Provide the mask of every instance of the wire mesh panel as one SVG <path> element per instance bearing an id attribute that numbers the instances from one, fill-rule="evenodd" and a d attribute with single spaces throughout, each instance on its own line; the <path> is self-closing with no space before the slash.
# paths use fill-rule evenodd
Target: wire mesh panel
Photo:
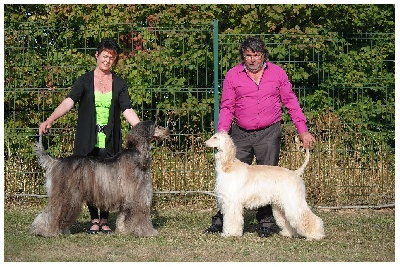
<path id="1" fill-rule="evenodd" d="M 151 119 L 172 130 L 170 138 L 153 146 L 152 174 L 154 190 L 162 201 L 180 200 L 197 202 L 201 199 L 210 200 L 215 180 L 213 151 L 202 147 L 202 143 L 214 132 L 214 83 L 218 84 L 221 93 L 224 76 L 228 70 L 240 61 L 238 50 L 241 42 L 248 35 L 218 34 L 218 81 L 214 81 L 213 25 L 197 25 L 170 27 L 158 27 L 151 25 L 116 24 L 110 25 L 66 25 L 53 27 L 31 24 L 5 24 L 5 47 L 4 109 L 5 195 L 22 194 L 45 195 L 43 170 L 38 166 L 32 151 L 32 145 L 37 139 L 37 129 L 40 122 L 44 121 L 65 97 L 78 77 L 95 67 L 95 52 L 98 41 L 106 37 L 115 38 L 122 49 L 119 62 L 112 70 L 127 81 L 134 108 L 142 120 Z M 287 72 L 307 118 L 309 130 L 319 140 L 312 152 L 312 159 L 307 167 L 305 177 L 308 199 L 316 204 L 327 206 L 338 205 L 374 205 L 394 203 L 394 34 L 287 33 L 258 35 L 265 39 L 270 55 L 269 60 L 282 66 Z M 55 122 L 50 133 L 45 139 L 45 147 L 53 156 L 64 156 L 72 154 L 77 114 L 75 108 Z M 283 116 L 283 133 L 280 165 L 293 169 L 301 165 L 304 155 L 298 151 L 294 138 L 297 134 L 286 111 Z M 123 136 L 129 129 L 128 123 L 122 120 Z"/>
<path id="2" fill-rule="evenodd" d="M 44 121 L 66 96 L 77 78 L 84 73 L 94 69 L 97 44 L 102 38 L 115 38 L 122 50 L 119 62 L 112 70 L 127 81 L 133 106 L 142 120 L 150 119 L 170 129 L 172 136 L 161 144 L 154 144 L 153 153 L 153 183 L 155 192 L 163 195 L 178 193 L 184 196 L 189 192 L 212 191 L 214 181 L 211 150 L 204 150 L 202 144 L 213 128 L 213 82 L 212 25 L 194 25 L 190 27 L 177 27 L 173 28 L 130 25 L 132 24 L 70 26 L 50 27 L 32 24 L 20 24 L 5 26 L 6 47 L 5 52 L 7 65 L 5 69 L 5 138 L 6 142 L 5 179 L 5 194 L 30 194 L 41 195 L 46 194 L 43 187 L 44 181 L 43 172 L 38 166 L 32 152 L 32 145 L 37 139 L 37 129 L 39 124 Z M 49 153 L 55 156 L 64 156 L 72 154 L 77 114 L 76 107 L 55 122 L 45 142 Z M 123 136 L 130 129 L 128 123 L 123 119 Z M 203 198 L 209 198 L 201 194 L 197 194 Z"/>
<path id="3" fill-rule="evenodd" d="M 307 118 L 310 132 L 316 137 L 318 142 L 312 152 L 312 159 L 306 168 L 305 179 L 309 201 L 325 206 L 362 205 L 375 205 L 394 203 L 395 182 L 394 165 L 394 36 L 390 34 L 309 34 L 289 33 L 287 34 L 265 34 L 259 35 L 265 42 L 269 51 L 269 60 L 283 67 L 287 72 L 300 103 Z M 303 155 L 297 151 L 294 140 L 297 133 L 286 111 L 283 117 L 283 133 L 280 166 L 296 169 L 302 163 Z M 221 83 L 226 71 L 239 62 L 239 45 L 249 35 L 219 34 Z"/>

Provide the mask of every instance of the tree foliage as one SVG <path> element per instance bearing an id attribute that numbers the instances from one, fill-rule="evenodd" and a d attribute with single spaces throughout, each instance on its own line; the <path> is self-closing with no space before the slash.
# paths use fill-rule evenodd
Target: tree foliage
<path id="1" fill-rule="evenodd" d="M 280 33 L 284 29 L 288 30 L 297 28 L 304 32 L 309 28 L 319 28 L 328 31 L 354 33 L 376 32 L 385 33 L 393 33 L 395 24 L 394 17 L 395 5 L 373 4 L 356 4 L 348 5 L 326 4 L 283 4 L 267 5 L 245 4 L 219 5 L 199 4 L 177 5 L 120 5 L 116 4 L 102 5 L 87 4 L 89 5 L 5 5 L 4 21 L 10 23 L 18 23 L 27 21 L 50 25 L 58 25 L 63 24 L 78 25 L 93 24 L 93 25 L 126 23 L 138 26 L 150 25 L 156 23 L 160 26 L 192 25 L 201 23 L 208 24 L 217 19 L 220 23 L 220 32 L 233 31 L 240 33 Z"/>
<path id="2" fill-rule="evenodd" d="M 35 128 L 58 104 L 77 77 L 94 67 L 94 49 L 101 38 L 110 37 L 116 38 L 123 48 L 122 58 L 115 71 L 126 79 L 130 87 L 134 89 L 132 100 L 137 107 L 151 112 L 141 116 L 148 117 L 162 109 L 166 117 L 176 123 L 189 123 L 203 130 L 212 123 L 212 107 L 213 99 L 212 92 L 200 89 L 212 87 L 213 79 L 212 29 L 213 20 L 218 20 L 220 39 L 220 80 L 228 69 L 238 62 L 237 47 L 244 35 L 259 34 L 267 41 L 271 60 L 283 66 L 295 87 L 307 90 L 307 95 L 299 95 L 310 121 L 325 120 L 320 117 L 331 112 L 344 124 L 357 124 L 373 136 L 383 129 L 390 135 L 384 138 L 394 139 L 394 86 L 394 5 L 367 5 L 294 4 L 257 5 L 253 4 L 213 5 L 190 4 L 186 5 L 122 5 L 118 4 L 98 5 L 69 5 L 60 4 L 56 5 L 4 5 L 5 39 L 5 108 L 6 128 Z M 60 123 L 73 127 L 76 115 L 72 113 L 62 119 Z M 50 90 L 37 92 L 36 88 L 46 88 Z M 33 90 L 19 90 L 26 87 Z M 203 29 L 199 25 L 209 25 Z M 197 30 L 184 31 L 192 28 Z"/>

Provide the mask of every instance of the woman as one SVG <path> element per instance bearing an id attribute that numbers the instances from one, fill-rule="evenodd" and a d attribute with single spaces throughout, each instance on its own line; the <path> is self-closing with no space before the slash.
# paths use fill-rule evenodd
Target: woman
<path id="1" fill-rule="evenodd" d="M 99 43 L 95 55 L 97 64 L 95 70 L 86 73 L 79 77 L 68 95 L 54 111 L 47 120 L 41 123 L 39 127 L 39 135 L 47 133 L 53 122 L 68 112 L 77 103 L 79 103 L 78 116 L 74 147 L 74 155 L 85 155 L 105 158 L 114 156 L 122 149 L 122 142 L 120 112 L 121 112 L 130 125 L 134 126 L 140 121 L 131 104 L 126 83 L 122 78 L 111 72 L 111 67 L 117 63 L 120 49 L 117 43 L 111 39 L 106 39 Z M 87 202 L 89 210 L 92 224 L 87 233 L 96 234 L 100 231 L 108 235 L 112 231 L 107 224 L 109 215 L 108 211 L 100 210 L 100 215 L 97 208 Z"/>

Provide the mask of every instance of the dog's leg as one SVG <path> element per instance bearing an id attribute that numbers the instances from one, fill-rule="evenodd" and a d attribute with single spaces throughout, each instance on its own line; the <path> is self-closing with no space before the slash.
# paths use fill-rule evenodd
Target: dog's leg
<path id="1" fill-rule="evenodd" d="M 322 220 L 313 214 L 307 204 L 305 196 L 305 188 L 304 183 L 302 179 L 296 176 L 296 179 L 292 179 L 293 184 L 287 184 L 286 191 L 280 194 L 280 199 L 277 200 L 280 204 L 286 219 L 289 223 L 291 227 L 295 230 L 297 234 L 305 237 L 308 239 L 320 239 L 324 237 L 323 225 Z"/>
<path id="2" fill-rule="evenodd" d="M 31 226 L 30 230 L 31 234 L 45 237 L 49 237 L 57 235 L 61 233 L 61 231 L 57 231 L 57 229 L 52 228 L 52 220 L 53 220 L 52 216 L 48 207 L 46 207 L 34 220 Z"/>
<path id="3" fill-rule="evenodd" d="M 32 234 L 46 237 L 50 237 L 55 236 L 61 234 L 68 234 L 70 233 L 69 229 L 70 225 L 69 221 L 64 218 L 65 214 L 60 214 L 60 207 L 55 207 L 51 205 L 48 205 L 35 219 L 31 226 L 31 232 Z"/>
<path id="4" fill-rule="evenodd" d="M 61 219 L 60 224 L 60 230 L 61 228 L 63 234 L 70 234 L 70 227 L 77 219 L 81 212 L 82 205 L 82 201 L 76 199 L 73 201 L 67 201 L 65 209 L 61 210 L 61 214 L 60 215 Z"/>
<path id="5" fill-rule="evenodd" d="M 44 210 L 36 217 L 31 226 L 30 232 L 34 235 L 37 235 L 45 237 L 50 237 L 55 236 L 61 234 L 68 234 L 70 225 L 77 217 L 76 213 L 72 214 L 73 210 L 71 206 L 64 203 L 56 203 L 51 197 L 48 204 Z M 79 206 L 78 208 L 79 212 L 80 210 Z M 63 199 L 68 199 L 67 197 Z M 80 212 L 77 213 L 79 215 Z"/>
<path id="6" fill-rule="evenodd" d="M 155 236 L 158 234 L 156 229 L 154 229 L 151 220 L 150 207 L 132 207 L 131 209 L 127 209 L 122 212 L 119 219 L 117 223 L 119 228 L 118 231 L 122 233 L 130 233 L 140 237 L 146 237 Z"/>
<path id="7" fill-rule="evenodd" d="M 222 209 L 223 219 L 223 227 L 222 236 L 226 237 L 233 236 L 242 236 L 243 232 L 244 219 L 243 216 L 243 206 L 238 203 L 227 203 L 228 201 L 227 200 L 223 200 L 223 204 L 221 205 Z"/>
<path id="8" fill-rule="evenodd" d="M 56 228 L 64 234 L 70 234 L 70 226 L 74 223 L 81 212 L 82 205 L 83 201 L 83 191 L 79 190 L 75 188 L 59 186 L 53 189 L 52 196 L 50 199 L 49 206 L 51 206 L 53 211 L 53 218 L 54 228 Z"/>
<path id="9" fill-rule="evenodd" d="M 309 207 L 308 206 L 303 209 L 303 210 L 300 215 L 299 221 L 298 224 L 298 230 L 299 234 L 311 240 L 313 239 L 318 240 L 323 239 L 325 235 L 324 230 L 323 221 L 311 211 Z"/>
<path id="10" fill-rule="evenodd" d="M 125 223 L 130 232 L 137 236 L 142 237 L 149 237 L 158 235 L 157 231 L 153 227 L 150 216 L 150 212 L 148 212 L 141 210 L 135 210 L 134 214 L 130 214 L 132 215 L 126 217 L 126 221 Z"/>
<path id="11" fill-rule="evenodd" d="M 324 236 L 324 231 L 323 224 L 322 220 L 313 213 L 308 206 L 304 197 L 297 196 L 290 199 L 290 200 L 286 199 L 286 202 L 282 202 L 282 207 L 285 214 L 286 218 L 290 224 L 296 231 L 300 235 L 305 237 L 308 239 L 322 239 Z"/>
<path id="12" fill-rule="evenodd" d="M 297 235 L 296 232 L 296 231 L 290 224 L 287 220 L 283 211 L 279 205 L 273 204 L 272 207 L 273 211 L 273 215 L 275 219 L 277 225 L 281 228 L 280 235 L 288 237 L 293 237 Z"/>
<path id="13" fill-rule="evenodd" d="M 127 232 L 127 230 L 125 226 L 125 212 L 120 211 L 118 215 L 116 221 L 116 228 L 115 232 L 117 233 L 126 234 Z"/>

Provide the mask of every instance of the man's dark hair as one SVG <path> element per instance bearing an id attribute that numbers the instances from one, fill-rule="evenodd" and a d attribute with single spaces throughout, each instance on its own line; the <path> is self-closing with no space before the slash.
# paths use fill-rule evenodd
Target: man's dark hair
<path id="1" fill-rule="evenodd" d="M 252 52 L 261 52 L 264 56 L 265 61 L 268 58 L 269 54 L 264 42 L 260 37 L 249 37 L 242 42 L 239 52 L 242 60 L 244 60 L 244 52 L 248 49 L 252 50 Z"/>
<path id="2" fill-rule="evenodd" d="M 105 50 L 111 53 L 116 57 L 115 61 L 115 65 L 117 63 L 119 58 L 119 54 L 121 53 L 121 50 L 119 46 L 113 39 L 107 38 L 108 39 L 103 39 L 98 45 L 96 50 L 99 55 L 103 50 Z"/>

